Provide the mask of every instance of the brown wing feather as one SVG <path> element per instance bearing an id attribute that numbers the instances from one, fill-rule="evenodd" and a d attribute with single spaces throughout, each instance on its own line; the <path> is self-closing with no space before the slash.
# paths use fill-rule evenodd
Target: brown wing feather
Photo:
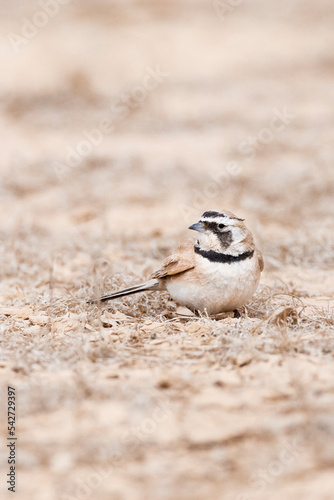
<path id="1" fill-rule="evenodd" d="M 161 267 L 156 272 L 152 274 L 151 279 L 156 278 L 163 278 L 167 276 L 175 275 L 186 271 L 195 267 L 194 240 L 187 240 L 179 246 L 176 252 L 170 256 L 166 258 Z"/>
<path id="2" fill-rule="evenodd" d="M 257 252 L 259 265 L 260 269 L 260 272 L 262 272 L 264 268 L 264 262 L 262 254 L 259 250 Z"/>

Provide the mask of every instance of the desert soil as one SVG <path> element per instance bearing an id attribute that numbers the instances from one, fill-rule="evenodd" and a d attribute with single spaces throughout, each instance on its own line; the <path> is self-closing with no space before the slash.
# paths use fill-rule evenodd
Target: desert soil
<path id="1" fill-rule="evenodd" d="M 17 389 L 17 500 L 204 500 L 329 500 L 333 498 L 334 387 L 333 343 L 334 323 L 333 234 L 334 188 L 334 39 L 332 2 L 303 0 L 220 2 L 142 0 L 54 1 L 52 14 L 43 14 L 42 2 L 2 2 L 0 28 L 1 73 L 0 298 L 1 464 L 1 498 L 14 498 L 7 490 L 7 385 Z M 207 209 L 230 210 L 245 219 L 265 257 L 265 269 L 258 292 L 242 312 L 242 317 L 196 318 L 160 293 L 140 294 L 99 307 L 85 304 L 87 298 L 145 280 L 190 232 L 186 228 Z"/>

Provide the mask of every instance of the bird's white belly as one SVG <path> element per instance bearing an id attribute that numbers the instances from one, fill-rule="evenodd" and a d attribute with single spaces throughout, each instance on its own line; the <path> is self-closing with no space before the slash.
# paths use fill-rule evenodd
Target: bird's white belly
<path id="1" fill-rule="evenodd" d="M 169 277 L 166 282 L 166 287 L 172 298 L 177 302 L 194 310 L 205 311 L 209 314 L 217 314 L 221 312 L 233 311 L 244 305 L 252 296 L 256 290 L 260 277 L 260 271 L 257 256 L 239 262 L 225 263 L 212 262 L 199 256 L 200 264 L 193 269 L 181 274 Z"/>

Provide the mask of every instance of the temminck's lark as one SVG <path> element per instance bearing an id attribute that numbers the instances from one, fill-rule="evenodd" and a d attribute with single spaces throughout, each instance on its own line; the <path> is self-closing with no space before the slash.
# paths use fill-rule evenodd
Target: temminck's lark
<path id="1" fill-rule="evenodd" d="M 188 228 L 200 232 L 196 241 L 188 240 L 181 244 L 175 253 L 165 260 L 159 270 L 155 271 L 148 282 L 101 297 L 101 302 L 144 291 L 167 290 L 172 298 L 178 303 L 197 313 L 206 313 L 210 315 L 215 315 L 223 312 L 236 311 L 248 301 L 256 291 L 264 265 L 261 252 L 255 246 L 252 234 L 244 224 L 244 219 L 239 218 L 230 212 L 207 211 L 202 216 L 199 221 Z M 95 299 L 89 303 L 97 303 Z"/>

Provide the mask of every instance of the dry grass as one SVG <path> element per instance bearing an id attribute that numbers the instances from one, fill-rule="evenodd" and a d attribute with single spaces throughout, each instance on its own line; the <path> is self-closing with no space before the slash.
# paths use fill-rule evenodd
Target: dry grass
<path id="1" fill-rule="evenodd" d="M 18 398 L 19 477 L 17 499 L 59 500 L 87 498 L 127 500 L 147 499 L 162 500 L 217 498 L 232 500 L 332 499 L 334 419 L 333 317 L 333 215 L 334 162 L 332 113 L 334 60 L 328 55 L 334 11 L 329 2 L 283 1 L 278 8 L 260 0 L 239 5 L 223 20 L 218 18 L 212 5 L 199 2 L 111 2 L 104 0 L 92 4 L 86 1 L 68 3 L 14 58 L 6 37 L 9 31 L 19 32 L 23 16 L 33 17 L 38 5 L 5 6 L 10 16 L 1 20 L 3 47 L 3 78 L 0 84 L 3 143 L 0 167 L 1 266 L 0 270 L 1 402 L 6 400 L 7 383 L 17 388 Z M 145 280 L 188 233 L 186 229 L 206 209 L 229 209 L 245 217 L 264 254 L 266 266 L 260 288 L 239 319 L 226 316 L 217 319 L 188 316 L 163 293 L 140 294 L 99 307 L 86 305 L 87 298 Z M 115 119 L 115 128 L 75 167 L 68 167 L 59 178 L 53 162 L 63 162 L 68 145 L 74 147 L 105 118 Z M 112 115 L 110 107 L 143 82 L 149 66 L 158 66 L 170 74 L 138 104 L 132 95 L 126 117 Z M 286 109 L 294 117 L 251 157 L 241 146 L 250 136 L 263 138 L 276 110 Z"/>

